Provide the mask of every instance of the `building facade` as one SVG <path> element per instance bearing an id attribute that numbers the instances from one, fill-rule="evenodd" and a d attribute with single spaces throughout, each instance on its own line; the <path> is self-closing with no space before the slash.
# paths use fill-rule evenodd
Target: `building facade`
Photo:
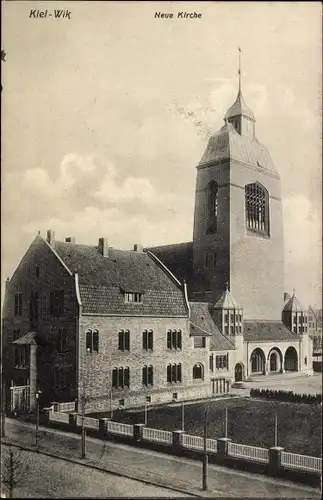
<path id="1" fill-rule="evenodd" d="M 265 146 L 257 140 L 255 115 L 245 103 L 240 84 L 237 98 L 225 115 L 223 127 L 211 137 L 197 169 L 193 237 L 192 242 L 145 249 L 136 244 L 131 252 L 108 247 L 107 239 L 101 237 L 97 246 L 79 245 L 70 237 L 64 242 L 55 241 L 54 231 L 49 230 L 46 241 L 38 234 L 7 284 L 3 316 L 3 366 L 8 402 L 11 410 L 34 406 L 36 391 L 41 391 L 44 405 L 54 401 L 76 401 L 90 412 L 204 398 L 229 392 L 232 384 L 253 377 L 289 372 L 312 373 L 312 343 L 308 328 L 308 315 L 295 296 L 284 295 L 284 261 L 282 207 L 280 177 Z"/>

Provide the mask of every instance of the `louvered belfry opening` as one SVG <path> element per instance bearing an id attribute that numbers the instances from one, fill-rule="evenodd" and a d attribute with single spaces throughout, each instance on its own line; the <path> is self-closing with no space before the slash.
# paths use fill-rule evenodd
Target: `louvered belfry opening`
<path id="1" fill-rule="evenodd" d="M 264 233 L 269 234 L 269 220 L 268 193 L 259 183 L 253 183 L 249 184 L 245 187 L 245 196 L 246 218 L 246 222 L 247 228 L 252 230 L 257 231 Z"/>

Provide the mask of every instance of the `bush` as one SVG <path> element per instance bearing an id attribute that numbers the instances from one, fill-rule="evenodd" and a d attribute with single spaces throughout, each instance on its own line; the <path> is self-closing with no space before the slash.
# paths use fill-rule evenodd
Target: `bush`
<path id="1" fill-rule="evenodd" d="M 321 404 L 322 400 L 322 394 L 310 395 L 312 394 L 297 394 L 292 391 L 288 391 L 265 389 L 250 389 L 250 396 L 260 398 L 281 401 L 298 403 L 315 404 Z"/>

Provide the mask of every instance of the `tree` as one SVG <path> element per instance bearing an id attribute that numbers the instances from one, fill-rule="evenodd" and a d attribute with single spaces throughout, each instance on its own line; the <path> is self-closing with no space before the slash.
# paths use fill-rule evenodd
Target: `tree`
<path id="1" fill-rule="evenodd" d="M 9 498 L 13 498 L 14 490 L 23 480 L 25 475 L 27 471 L 27 466 L 23 456 L 23 451 L 20 449 L 13 449 L 11 445 L 9 445 L 5 453 L 2 453 L 2 460 L 1 475 L 2 483 L 6 486 L 8 490 Z"/>

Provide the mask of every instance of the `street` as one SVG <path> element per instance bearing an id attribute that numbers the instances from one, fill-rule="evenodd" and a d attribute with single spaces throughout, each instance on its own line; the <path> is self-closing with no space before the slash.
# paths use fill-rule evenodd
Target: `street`
<path id="1" fill-rule="evenodd" d="M 118 477 L 112 474 L 91 469 L 78 464 L 68 463 L 65 461 L 35 453 L 36 452 L 23 451 L 22 455 L 24 463 L 28 468 L 19 485 L 14 491 L 14 497 L 18 498 L 27 497 L 49 498 L 80 497 L 94 497 L 98 498 L 115 497 L 182 497 L 181 493 L 147 484 L 124 477 Z M 2 448 L 2 455 L 7 452 L 8 447 L 4 445 Z"/>
<path id="2" fill-rule="evenodd" d="M 82 480 L 86 485 L 86 478 L 90 476 L 89 485 L 78 495 L 91 496 L 116 496 L 129 495 L 129 489 L 125 488 L 126 477 L 149 482 L 162 487 L 166 486 L 182 492 L 181 497 L 190 494 L 201 495 L 201 463 L 197 461 L 163 454 L 126 445 L 87 437 L 86 456 L 84 463 L 101 467 L 110 472 L 114 472 L 125 477 L 109 476 L 111 483 L 111 491 L 107 492 L 108 486 L 101 481 L 102 474 L 81 466 L 53 459 L 52 466 L 42 473 L 51 477 L 45 480 L 52 481 L 48 487 L 40 485 L 44 497 L 44 491 L 48 488 L 49 492 L 56 488 L 55 482 L 62 472 L 67 476 L 61 480 L 62 487 L 66 487 L 65 496 L 75 495 L 72 477 L 76 477 L 79 482 L 79 475 L 70 471 L 82 469 Z M 235 470 L 210 464 L 208 468 L 208 489 L 207 496 L 228 497 L 283 498 L 320 498 L 319 490 L 282 480 Z M 80 460 L 80 436 L 58 430 L 41 427 L 42 434 L 41 449 L 74 460 Z M 6 419 L 6 438 L 22 445 L 32 446 L 35 437 L 33 425 L 21 422 L 17 420 Z M 149 496 L 147 492 L 139 488 L 146 488 L 135 483 L 136 487 L 131 486 L 131 497 L 135 494 Z M 164 495 L 169 496 L 172 490 L 168 490 Z M 42 461 L 44 456 L 40 455 Z"/>

